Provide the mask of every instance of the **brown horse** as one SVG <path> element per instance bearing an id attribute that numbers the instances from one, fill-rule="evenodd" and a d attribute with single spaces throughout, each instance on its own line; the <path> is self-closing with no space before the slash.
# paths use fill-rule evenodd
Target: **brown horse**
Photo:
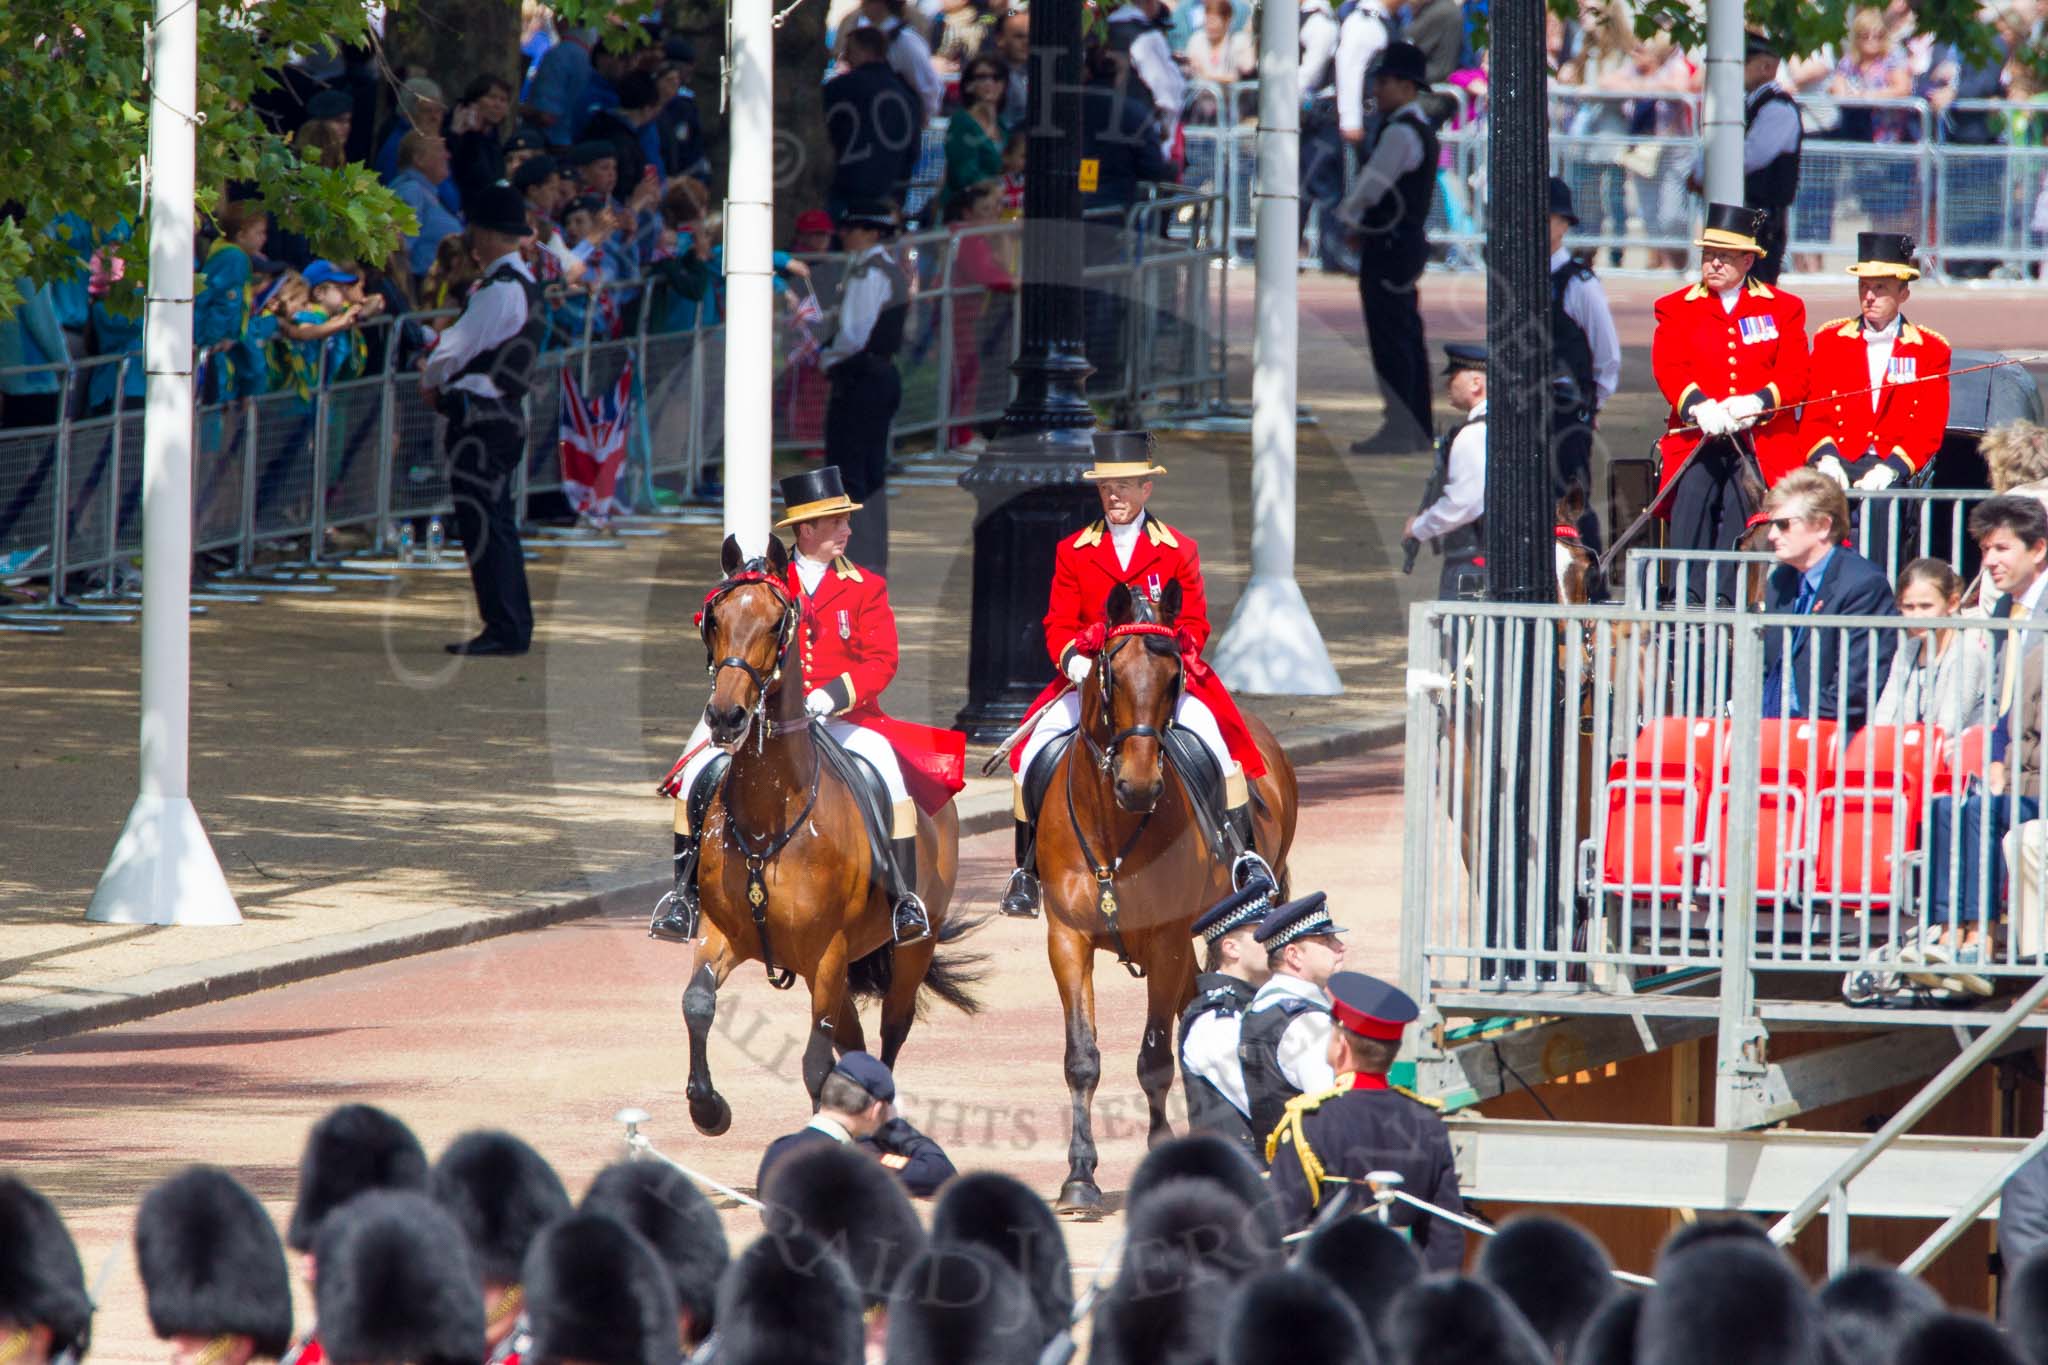
<path id="1" fill-rule="evenodd" d="M 934 951 L 975 926 L 946 916 L 958 871 L 959 821 L 952 803 L 919 821 L 919 878 L 933 933 L 919 942 L 895 947 L 890 900 L 871 872 L 870 843 L 855 797 L 824 758 L 803 707 L 803 681 L 795 656 L 801 605 L 786 587 L 787 553 L 772 536 L 767 557 L 746 560 L 732 536 L 721 553 L 724 579 L 706 599 L 702 627 L 714 689 L 704 715 L 714 743 L 731 753 L 730 768 L 705 818 L 697 884 L 706 927 L 681 1000 L 690 1040 L 689 1108 L 698 1129 L 716 1136 L 730 1125 L 731 1109 L 712 1084 L 706 1050 L 719 987 L 741 962 L 758 959 L 778 987 L 802 978 L 810 992 L 810 1028 L 802 1062 L 804 1081 L 814 1103 L 838 1052 L 865 1050 L 856 997 L 881 997 L 882 1061 L 892 1067 L 918 1011 L 920 988 L 969 1013 L 975 1010 L 973 960 Z"/>
<path id="2" fill-rule="evenodd" d="M 1082 692 L 1078 737 L 1053 769 L 1038 824 L 1038 863 L 1047 910 L 1049 959 L 1061 998 L 1065 1037 L 1065 1072 L 1072 1103 L 1069 1174 L 1058 1199 L 1060 1211 L 1094 1217 L 1101 1208 L 1090 1110 L 1099 1075 L 1093 972 L 1096 952 L 1111 952 L 1146 985 L 1148 1011 L 1136 1069 L 1148 1106 L 1152 1144 L 1171 1136 L 1164 1105 L 1174 1074 L 1174 1032 L 1179 1013 L 1192 997 L 1195 965 L 1191 920 L 1231 890 L 1229 861 L 1210 846 L 1202 817 L 1180 779 L 1169 780 L 1161 741 L 1183 685 L 1185 667 L 1172 631 L 1182 602 L 1179 583 L 1168 582 L 1158 605 L 1120 585 L 1107 598 L 1108 639 Z M 1296 780 L 1287 756 L 1262 723 L 1246 717 L 1268 770 L 1255 786 L 1255 841 L 1283 887 L 1296 816 Z"/>

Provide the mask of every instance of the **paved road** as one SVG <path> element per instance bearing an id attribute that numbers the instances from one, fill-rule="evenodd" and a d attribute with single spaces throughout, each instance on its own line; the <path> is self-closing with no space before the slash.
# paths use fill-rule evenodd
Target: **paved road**
<path id="1" fill-rule="evenodd" d="M 90 1275 L 107 1274 L 95 1361 L 161 1360 L 148 1335 L 129 1245 L 131 1212 L 148 1185 L 190 1159 L 220 1162 L 249 1183 L 283 1224 L 294 1187 L 296 1155 L 307 1125 L 332 1104 L 357 1099 L 390 1107 L 414 1125 L 432 1152 L 469 1127 L 501 1124 L 531 1139 L 557 1164 L 574 1193 L 619 1150 L 613 1112 L 632 1103 L 651 1109 L 656 1145 L 722 1181 L 750 1188 L 762 1146 L 809 1116 L 798 1072 L 803 1002 L 769 990 L 757 966 L 745 967 L 721 996 L 713 1069 L 736 1111 L 732 1132 L 716 1141 L 695 1136 L 681 1100 L 686 1064 L 674 946 L 647 940 L 637 917 L 587 920 L 263 993 L 66 1040 L 0 1062 L 0 1168 L 17 1170 L 55 1198 L 80 1241 Z M 913 1032 L 899 1067 L 905 1115 L 943 1141 L 963 1168 L 1000 1166 L 1051 1196 L 1064 1174 L 1066 1103 L 1055 1002 L 1039 925 L 996 919 L 974 941 L 991 958 L 983 1014 L 971 1021 L 940 1006 Z M 1386 751 L 1306 770 L 1295 886 L 1332 890 L 1359 965 L 1391 973 L 1398 936 L 1399 752 Z M 1102 957 L 1097 967 L 1105 1067 L 1097 1104 L 1102 1184 L 1113 1205 L 1142 1149 L 1144 1107 L 1133 1070 L 1143 991 Z M 971 906 L 991 904 L 1009 860 L 1008 832 L 970 840 L 963 850 L 963 893 Z M 1076 1265 L 1093 1268 L 1120 1221 L 1070 1229 Z M 751 1236 L 753 1217 L 737 1208 L 726 1215 L 735 1238 Z"/>

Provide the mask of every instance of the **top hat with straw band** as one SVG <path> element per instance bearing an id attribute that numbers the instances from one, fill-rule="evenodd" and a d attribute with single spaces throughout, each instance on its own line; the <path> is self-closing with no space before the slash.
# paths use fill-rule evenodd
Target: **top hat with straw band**
<path id="1" fill-rule="evenodd" d="M 1759 256 L 1767 254 L 1757 236 L 1763 225 L 1764 215 L 1762 210 L 1719 203 L 1709 203 L 1707 210 L 1705 228 L 1692 245 L 1749 252 Z"/>
<path id="2" fill-rule="evenodd" d="M 1916 243 L 1911 234 L 1865 231 L 1858 234 L 1856 262 L 1848 268 L 1848 273 L 1860 277 L 1886 277 L 1909 281 L 1921 277 L 1914 258 Z"/>
<path id="3" fill-rule="evenodd" d="M 784 507 L 784 518 L 776 523 L 777 530 L 805 521 L 860 510 L 863 504 L 854 502 L 844 490 L 841 473 L 837 466 L 828 465 L 789 476 L 779 481 Z"/>
<path id="4" fill-rule="evenodd" d="M 1094 481 L 1136 478 L 1148 478 L 1168 472 L 1164 467 L 1153 462 L 1154 438 L 1148 430 L 1093 433 L 1094 465 L 1082 474 L 1083 480 Z"/>

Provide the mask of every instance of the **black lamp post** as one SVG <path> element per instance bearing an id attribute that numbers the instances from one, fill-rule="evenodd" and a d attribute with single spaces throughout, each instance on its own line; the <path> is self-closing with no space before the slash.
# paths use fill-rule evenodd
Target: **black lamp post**
<path id="1" fill-rule="evenodd" d="M 1082 0 L 1035 0 L 1030 9 L 1029 124 L 1026 169 L 1020 353 L 1012 369 L 1020 381 L 998 437 L 959 482 L 976 496 L 968 703 L 955 722 L 976 744 L 998 741 L 1020 722 L 1030 701 L 1052 676 L 1041 629 L 1058 537 L 1084 523 L 1099 507 L 1095 494 L 1079 477 L 1091 461 L 1093 414 L 1083 390 L 1091 368 L 1085 356 L 1080 168 Z"/>

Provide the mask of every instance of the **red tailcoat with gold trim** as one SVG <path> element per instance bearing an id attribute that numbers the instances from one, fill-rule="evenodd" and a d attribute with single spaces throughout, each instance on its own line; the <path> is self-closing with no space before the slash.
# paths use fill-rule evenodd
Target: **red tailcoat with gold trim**
<path id="1" fill-rule="evenodd" d="M 1806 402 L 1801 418 L 1800 438 L 1806 460 L 1831 452 L 1846 464 L 1862 458 L 1873 449 L 1879 457 L 1896 457 L 1907 465 L 1907 474 L 1921 470 L 1938 451 L 1946 429 L 1950 399 L 1948 382 L 1914 382 L 1895 387 L 1902 380 L 1922 381 L 1949 373 L 1952 347 L 1940 333 L 1901 318 L 1884 382 L 1875 394 L 1860 392 L 1871 387 L 1862 317 L 1827 321 L 1814 335 L 1811 354 L 1812 398 Z"/>
<path id="2" fill-rule="evenodd" d="M 800 603 L 798 651 L 806 690 L 825 689 L 838 704 L 832 716 L 875 731 L 889 740 L 901 762 L 910 796 L 929 813 L 934 813 L 965 785 L 965 736 L 961 732 L 937 729 L 890 717 L 881 710 L 878 699 L 894 677 L 899 663 L 897 629 L 884 578 L 841 556 L 823 574 L 814 593 L 806 594 L 794 561 L 786 572 L 786 586 Z"/>
<path id="3" fill-rule="evenodd" d="M 1176 624 L 1182 633 L 1186 691 L 1209 706 L 1232 756 L 1250 779 L 1264 775 L 1264 762 L 1233 700 L 1199 655 L 1211 633 L 1197 544 L 1193 537 L 1147 514 L 1127 567 L 1120 563 L 1106 524 L 1100 520 L 1059 542 L 1044 628 L 1048 654 L 1062 673 L 1078 636 L 1090 625 L 1106 624 L 1106 605 L 1110 590 L 1120 583 L 1156 602 L 1171 580 L 1181 584 L 1182 604 Z M 1034 711 L 1062 689 L 1063 679 L 1057 677 L 1033 704 Z M 1021 760 L 1021 746 L 1011 754 L 1013 770 Z"/>
<path id="4" fill-rule="evenodd" d="M 1805 307 L 1796 296 L 1756 280 L 1747 280 L 1731 313 L 1714 292 L 1699 284 L 1667 294 L 1656 302 L 1652 357 L 1654 379 L 1670 405 L 1666 430 L 1686 425 L 1689 404 L 1755 393 L 1769 409 L 1803 401 L 1810 389 Z M 1803 462 L 1796 415 L 1786 409 L 1750 429 L 1763 478 L 1769 485 Z M 1671 432 L 1660 440 L 1660 487 L 1669 483 L 1701 439 L 1700 432 Z"/>

